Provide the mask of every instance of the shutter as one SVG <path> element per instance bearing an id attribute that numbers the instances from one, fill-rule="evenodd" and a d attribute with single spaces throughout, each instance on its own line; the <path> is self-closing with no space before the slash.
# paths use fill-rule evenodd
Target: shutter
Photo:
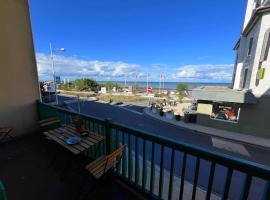
<path id="1" fill-rule="evenodd" d="M 268 54 L 270 45 L 270 27 L 266 32 L 264 38 L 263 45 L 260 58 L 260 62 L 262 62 L 266 60 L 268 55 L 265 54 Z"/>

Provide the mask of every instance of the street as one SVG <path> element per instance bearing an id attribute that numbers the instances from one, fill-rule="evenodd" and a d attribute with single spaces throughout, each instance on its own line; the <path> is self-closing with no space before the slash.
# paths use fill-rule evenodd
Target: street
<path id="1" fill-rule="evenodd" d="M 92 101 L 85 101 L 81 100 L 80 105 L 81 113 L 90 115 L 92 116 L 106 119 L 107 118 L 111 118 L 113 122 L 115 122 L 131 127 L 153 133 L 158 136 L 162 136 L 171 138 L 177 140 L 186 142 L 192 144 L 207 148 L 207 149 L 224 153 L 235 156 L 269 166 L 270 166 L 270 159 L 269 161 L 270 150 L 262 147 L 249 144 L 245 143 L 235 142 L 242 145 L 246 148 L 250 155 L 251 156 L 246 156 L 232 152 L 219 149 L 214 147 L 212 144 L 211 136 L 200 132 L 196 132 L 179 127 L 153 118 L 143 114 L 143 108 L 136 106 L 125 106 L 126 109 L 119 108 L 119 106 L 100 103 Z M 59 101 L 60 103 L 71 99 L 71 97 L 59 96 Z M 69 105 L 77 111 L 78 106 L 77 103 L 72 103 Z"/>
<path id="2" fill-rule="evenodd" d="M 123 108 L 116 105 L 112 105 L 90 101 L 82 101 L 80 103 L 80 107 L 81 113 L 101 118 L 111 118 L 112 122 L 116 122 L 127 126 L 153 133 L 158 136 L 168 137 L 177 141 L 183 141 L 187 143 L 200 146 L 212 151 L 224 153 L 262 164 L 270 166 L 269 156 L 270 154 L 270 150 L 265 148 L 244 143 L 237 142 L 245 147 L 250 156 L 247 156 L 233 152 L 220 149 L 213 146 L 211 136 L 200 132 L 195 132 L 178 127 L 145 115 L 143 112 L 143 107 L 135 106 L 124 106 Z M 239 172 L 235 172 L 232 183 L 230 196 L 233 200 L 239 197 L 245 176 Z M 213 187 L 213 191 L 218 194 L 222 193 L 223 189 L 224 180 L 226 172 L 225 168 L 217 165 Z M 207 187 L 210 164 L 208 161 L 202 160 L 200 167 L 199 185 L 204 188 Z M 187 169 L 185 179 L 192 182 L 194 178 L 195 161 L 195 157 L 188 156 L 187 165 Z M 256 179 L 253 184 L 253 189 L 250 194 L 251 197 L 258 197 L 262 192 L 264 183 L 260 180 Z M 176 152 L 175 169 L 175 173 L 177 176 L 181 176 L 181 162 L 183 154 L 180 152 Z M 165 155 L 164 168 L 168 170 L 170 169 L 170 160 L 171 150 L 166 148 L 165 149 Z M 155 154 L 155 161 L 158 165 L 160 161 L 160 147 L 157 146 Z M 147 158 L 150 158 L 151 144 L 147 142 L 146 146 Z M 70 97 L 59 96 L 59 102 L 63 102 L 72 98 Z M 77 111 L 78 104 L 73 102 L 68 105 Z M 133 151 L 134 143 L 134 137 L 131 141 Z M 140 149 L 142 149 L 142 142 L 139 142 Z"/>

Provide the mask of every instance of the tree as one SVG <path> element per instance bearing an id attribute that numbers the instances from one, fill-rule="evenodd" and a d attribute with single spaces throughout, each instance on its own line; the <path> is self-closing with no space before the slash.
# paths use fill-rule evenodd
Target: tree
<path id="1" fill-rule="evenodd" d="M 106 89 L 110 91 L 114 88 L 116 84 L 115 84 L 112 82 L 109 82 L 105 83 L 105 85 Z"/>
<path id="2" fill-rule="evenodd" d="M 116 83 L 110 82 L 108 82 L 104 84 L 104 88 L 105 86 L 107 90 L 110 91 L 115 87 L 118 91 L 122 90 L 122 87 Z"/>
<path id="3" fill-rule="evenodd" d="M 180 100 L 181 99 L 182 99 L 187 96 L 188 86 L 186 83 L 179 83 L 177 86 L 177 90 L 179 94 L 178 96 Z"/>
<path id="4" fill-rule="evenodd" d="M 185 83 L 179 83 L 177 86 L 177 91 L 180 93 L 182 93 L 188 90 L 188 85 Z"/>
<path id="5" fill-rule="evenodd" d="M 72 82 L 68 82 L 64 83 L 60 85 L 60 89 L 65 90 L 69 90 L 73 88 L 74 88 L 74 83 Z"/>
<path id="6" fill-rule="evenodd" d="M 99 87 L 99 85 L 95 80 L 91 79 L 79 79 L 75 80 L 75 86 L 77 90 L 82 91 L 98 91 Z"/>

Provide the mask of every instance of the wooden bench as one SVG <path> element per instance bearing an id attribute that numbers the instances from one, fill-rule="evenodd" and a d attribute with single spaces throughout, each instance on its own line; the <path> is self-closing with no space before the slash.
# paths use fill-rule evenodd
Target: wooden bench
<path id="1" fill-rule="evenodd" d="M 59 127 L 61 122 L 60 119 L 57 117 L 52 117 L 50 118 L 49 118 L 42 120 L 39 121 L 39 125 L 42 130 L 46 129 L 46 127 L 49 127 L 55 125 L 59 125 Z"/>
<path id="2" fill-rule="evenodd" d="M 13 138 L 10 134 L 10 133 L 12 130 L 12 128 L 4 127 L 0 127 L 0 141 L 4 141 L 4 139 L 8 137 Z"/>
<path id="3" fill-rule="evenodd" d="M 109 155 L 103 156 L 90 163 L 85 167 L 89 172 L 92 175 L 97 179 L 101 178 L 102 176 L 106 174 L 109 170 L 114 168 L 122 158 L 124 150 L 127 145 L 123 145 Z"/>

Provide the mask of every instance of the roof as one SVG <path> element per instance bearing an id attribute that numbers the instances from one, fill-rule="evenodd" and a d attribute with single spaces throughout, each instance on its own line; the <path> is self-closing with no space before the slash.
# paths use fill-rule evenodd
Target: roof
<path id="1" fill-rule="evenodd" d="M 240 37 L 234 47 L 233 50 L 238 50 L 238 49 L 240 46 L 241 37 Z"/>
<path id="2" fill-rule="evenodd" d="M 270 10 L 270 6 L 264 6 L 266 7 L 261 7 L 257 9 L 246 26 L 243 31 L 242 34 L 243 36 L 247 36 L 256 23 L 262 16 L 265 12 L 269 12 Z"/>
<path id="3" fill-rule="evenodd" d="M 262 16 L 265 12 L 270 12 L 270 6 L 265 6 L 261 7 L 256 10 L 246 26 L 242 32 L 242 36 L 245 36 L 246 37 L 252 29 L 257 22 Z M 239 38 L 234 48 L 235 51 L 239 45 L 239 44 L 241 37 Z"/>
<path id="4" fill-rule="evenodd" d="M 192 90 L 191 95 L 193 99 L 197 100 L 214 101 L 223 102 L 227 102 L 245 104 L 255 104 L 257 103 L 257 99 L 252 93 L 252 92 L 245 90 L 240 91 L 231 89 L 231 88 L 226 87 L 214 86 L 207 86 L 198 88 Z"/>

